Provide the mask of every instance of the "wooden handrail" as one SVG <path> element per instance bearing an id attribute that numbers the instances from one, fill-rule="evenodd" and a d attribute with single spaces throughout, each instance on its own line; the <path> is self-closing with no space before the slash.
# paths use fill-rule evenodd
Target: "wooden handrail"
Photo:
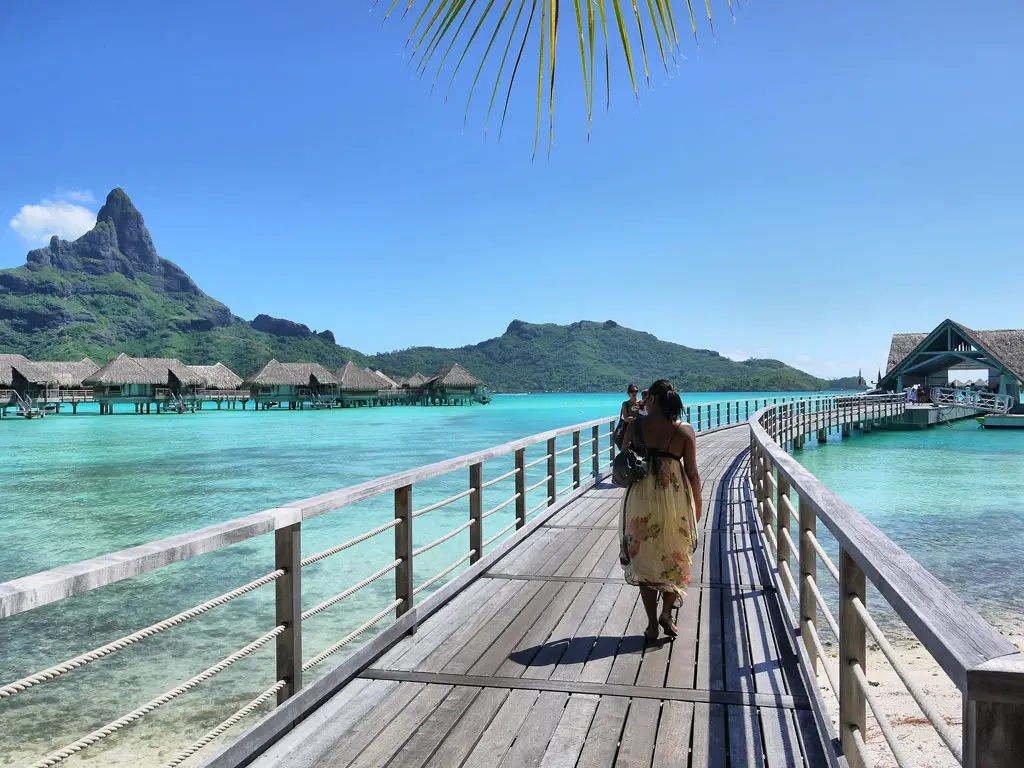
<path id="1" fill-rule="evenodd" d="M 1024 655 L 952 591 L 787 453 L 783 446 L 794 439 L 799 445 L 807 432 L 826 430 L 860 421 L 871 422 L 901 415 L 906 408 L 906 394 L 821 399 L 810 404 L 811 412 L 794 411 L 790 403 L 760 408 L 748 422 L 751 430 L 751 479 L 760 510 L 772 510 L 773 481 L 780 499 L 792 493 L 798 494 L 799 518 L 800 594 L 799 629 L 807 647 L 807 662 L 813 666 L 821 652 L 815 626 L 816 521 L 820 518 L 840 545 L 839 585 L 840 589 L 839 637 L 840 669 L 837 693 L 842 750 L 852 768 L 864 765 L 862 754 L 867 700 L 856 676 L 865 663 L 866 626 L 862 617 L 865 579 L 871 582 L 964 695 L 963 766 L 1010 768 L 1019 758 L 1019 723 L 1024 714 Z M 780 514 L 775 522 L 762 512 L 766 535 L 774 522 L 780 533 L 771 531 L 779 543 L 778 566 L 780 571 L 791 553 L 782 551 L 782 526 L 789 526 L 788 516 Z"/>

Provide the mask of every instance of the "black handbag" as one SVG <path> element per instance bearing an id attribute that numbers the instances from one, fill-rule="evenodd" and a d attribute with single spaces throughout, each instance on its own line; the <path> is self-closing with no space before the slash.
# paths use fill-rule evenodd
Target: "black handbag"
<path id="1" fill-rule="evenodd" d="M 616 455 L 612 465 L 612 483 L 619 487 L 628 488 L 634 483 L 649 475 L 649 461 L 646 448 L 644 443 L 639 418 L 633 422 L 636 426 L 633 437 L 628 448 Z"/>
<path id="2" fill-rule="evenodd" d="M 620 417 L 613 434 L 613 441 L 616 448 L 620 450 L 628 423 Z"/>

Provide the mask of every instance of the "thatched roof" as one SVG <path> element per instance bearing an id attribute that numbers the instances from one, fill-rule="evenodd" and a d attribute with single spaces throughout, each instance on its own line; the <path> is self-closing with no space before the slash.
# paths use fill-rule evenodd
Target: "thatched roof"
<path id="1" fill-rule="evenodd" d="M 1018 380 L 1024 380 L 1024 330 L 1003 330 L 975 331 L 952 321 L 944 321 L 937 329 L 948 322 L 977 347 L 983 350 L 991 357 L 1016 376 Z M 893 334 L 886 371 L 887 374 L 921 345 L 931 334 L 919 333 Z"/>
<path id="2" fill-rule="evenodd" d="M 23 356 L 18 354 L 0 354 L 0 387 L 9 387 L 13 386 L 15 370 L 31 384 L 53 384 L 58 382 L 51 372 L 38 363 L 34 363 Z"/>
<path id="3" fill-rule="evenodd" d="M 95 362 L 88 358 L 84 358 L 80 361 L 37 361 L 36 365 L 41 366 L 50 374 L 59 386 L 69 388 L 77 388 L 82 387 L 85 380 L 100 368 Z"/>
<path id="4" fill-rule="evenodd" d="M 403 379 L 403 386 L 410 388 L 419 388 L 429 379 L 421 373 L 417 372 L 412 376 L 407 379 Z"/>
<path id="5" fill-rule="evenodd" d="M 228 390 L 240 388 L 244 380 L 230 369 L 219 362 L 212 366 L 205 365 L 199 366 L 189 366 L 202 381 L 204 386 L 208 389 Z"/>
<path id="6" fill-rule="evenodd" d="M 309 386 L 311 379 L 315 379 L 319 384 L 338 384 L 337 377 L 321 365 L 316 363 L 282 363 L 274 359 L 267 363 L 261 371 L 249 380 L 249 383 L 259 386 Z"/>
<path id="7" fill-rule="evenodd" d="M 387 388 L 386 384 L 372 372 L 357 365 L 350 361 L 336 373 L 342 391 L 376 391 Z"/>
<path id="8" fill-rule="evenodd" d="M 384 388 L 393 388 L 391 389 L 399 388 L 399 383 L 379 370 L 372 370 L 371 372 L 383 381 L 385 385 Z"/>
<path id="9" fill-rule="evenodd" d="M 84 380 L 84 384 L 114 385 L 137 384 L 160 386 L 169 386 L 172 374 L 184 386 L 202 386 L 202 380 L 193 370 L 176 359 L 168 358 L 134 358 L 121 353 L 113 360 L 90 375 Z"/>
<path id="10" fill-rule="evenodd" d="M 427 384 L 431 386 L 438 387 L 442 386 L 459 388 L 466 387 L 475 387 L 480 385 L 481 381 L 473 376 L 463 367 L 457 363 L 451 365 L 441 369 L 435 376 L 425 382 Z"/>
<path id="11" fill-rule="evenodd" d="M 890 371 L 911 353 L 928 335 L 923 333 L 900 333 L 893 335 L 891 342 L 887 365 L 886 368 L 886 374 Z"/>

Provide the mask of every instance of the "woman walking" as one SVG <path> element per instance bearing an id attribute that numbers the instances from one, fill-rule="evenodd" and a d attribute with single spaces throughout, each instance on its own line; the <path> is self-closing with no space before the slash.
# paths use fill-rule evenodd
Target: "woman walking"
<path id="1" fill-rule="evenodd" d="M 624 451 L 632 444 L 646 449 L 650 464 L 649 474 L 629 487 L 624 501 L 620 529 L 620 557 L 627 583 L 638 585 L 648 620 L 645 637 L 650 640 L 658 638 L 660 626 L 671 639 L 678 634 L 670 614 L 677 601 L 685 597 L 685 587 L 689 584 L 692 556 L 696 540 L 696 522 L 700 519 L 702 508 L 700 479 L 696 462 L 696 438 L 691 425 L 680 421 L 682 401 L 671 383 L 661 379 L 649 387 L 646 404 L 647 414 L 628 423 L 622 446 Z M 657 611 L 660 593 L 662 610 Z"/>

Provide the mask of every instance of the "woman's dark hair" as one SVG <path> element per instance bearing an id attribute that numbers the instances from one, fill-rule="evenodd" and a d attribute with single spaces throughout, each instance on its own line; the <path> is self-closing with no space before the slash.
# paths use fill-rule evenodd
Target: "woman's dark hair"
<path id="1" fill-rule="evenodd" d="M 639 392 L 639 388 L 637 384 L 633 383 L 630 383 L 627 387 L 627 391 L 626 389 L 627 394 L 628 394 L 634 391 Z"/>
<path id="2" fill-rule="evenodd" d="M 672 383 L 666 380 L 658 380 L 648 388 L 649 398 L 657 398 L 659 406 L 666 417 L 672 421 L 679 421 L 682 411 L 682 402 Z"/>

